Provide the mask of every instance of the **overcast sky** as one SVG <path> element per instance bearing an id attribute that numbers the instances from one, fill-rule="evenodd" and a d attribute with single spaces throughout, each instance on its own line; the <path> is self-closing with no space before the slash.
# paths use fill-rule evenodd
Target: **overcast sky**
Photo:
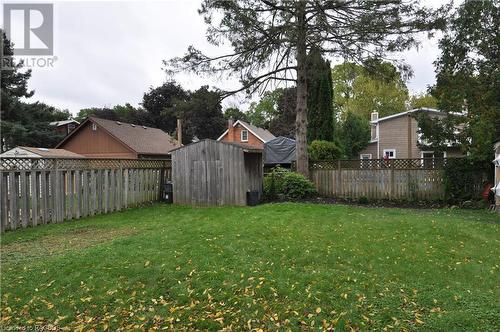
<path id="1" fill-rule="evenodd" d="M 58 56 L 54 67 L 49 69 L 34 69 L 28 86 L 36 91 L 31 100 L 39 100 L 62 109 L 67 109 L 75 115 L 81 108 L 111 106 L 128 102 L 136 106 L 140 103 L 144 92 L 151 86 L 157 86 L 166 80 L 165 74 L 162 70 L 162 60 L 182 55 L 190 44 L 212 54 L 219 54 L 218 50 L 206 42 L 205 35 L 206 26 L 197 12 L 199 1 L 189 0 L 170 0 L 158 2 L 54 2 L 54 55 Z M 438 55 L 437 39 L 429 40 L 423 38 L 422 47 L 418 50 L 412 50 L 401 55 L 413 68 L 414 76 L 407 84 L 412 93 L 422 92 L 436 81 L 432 63 Z M 184 88 L 195 89 L 204 84 L 227 88 L 231 87 L 231 82 L 206 79 L 184 75 L 176 78 Z M 234 105 L 244 100 L 242 95 L 240 99 L 226 100 L 225 105 Z"/>

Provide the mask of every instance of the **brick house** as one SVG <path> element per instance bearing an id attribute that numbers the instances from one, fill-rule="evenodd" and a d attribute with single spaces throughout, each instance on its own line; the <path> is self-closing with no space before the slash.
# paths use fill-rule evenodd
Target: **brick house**
<path id="1" fill-rule="evenodd" d="M 263 149 L 265 143 L 275 138 L 277 138 L 267 130 L 262 128 L 257 127 L 246 122 L 239 120 L 235 122 L 231 118 L 228 122 L 228 128 L 216 141 L 231 142 L 246 145 L 256 148 Z"/>
<path id="2" fill-rule="evenodd" d="M 62 134 L 67 135 L 76 128 L 79 124 L 79 122 L 75 120 L 66 120 L 62 121 L 59 121 L 51 122 L 50 125 L 55 127 L 55 131 Z"/>
<path id="3" fill-rule="evenodd" d="M 92 117 L 90 117 L 85 120 L 73 131 L 62 140 L 56 147 L 68 150 L 85 156 L 89 158 L 112 158 L 135 159 L 170 159 L 169 152 L 173 149 L 180 146 L 176 140 L 160 129 Z"/>
<path id="4" fill-rule="evenodd" d="M 359 159 L 380 159 L 386 156 L 390 159 L 421 158 L 432 158 L 455 157 L 463 156 L 458 147 L 450 145 L 448 149 L 441 153 L 419 148 L 418 144 L 420 140 L 418 132 L 418 122 L 414 117 L 415 112 L 425 112 L 432 116 L 446 116 L 446 113 L 440 111 L 435 109 L 425 108 L 421 108 L 386 116 L 378 119 L 378 112 L 373 112 L 371 116 L 371 140 L 367 147 L 360 152 Z"/>

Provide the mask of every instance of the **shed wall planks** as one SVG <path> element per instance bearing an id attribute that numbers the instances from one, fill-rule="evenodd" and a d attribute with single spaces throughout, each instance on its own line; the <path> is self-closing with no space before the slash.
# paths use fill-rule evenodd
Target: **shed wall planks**
<path id="1" fill-rule="evenodd" d="M 246 191 L 251 190 L 257 190 L 261 193 L 263 171 L 262 156 L 261 152 L 245 152 L 244 148 L 211 140 L 203 140 L 172 151 L 172 166 L 173 198 L 175 204 L 189 204 L 199 206 L 246 205 Z"/>

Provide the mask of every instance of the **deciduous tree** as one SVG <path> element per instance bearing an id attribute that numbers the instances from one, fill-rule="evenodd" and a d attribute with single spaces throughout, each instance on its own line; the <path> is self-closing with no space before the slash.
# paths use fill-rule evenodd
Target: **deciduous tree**
<path id="1" fill-rule="evenodd" d="M 409 101 L 411 110 L 412 109 L 423 108 L 430 108 L 437 109 L 438 107 L 438 101 L 435 97 L 428 93 L 425 93 L 421 94 L 412 95 Z"/>
<path id="2" fill-rule="evenodd" d="M 395 66 L 388 62 L 381 62 L 371 59 L 362 65 L 351 62 L 346 62 L 335 66 L 332 71 L 332 77 L 334 89 L 334 103 L 335 107 L 340 113 L 340 118 L 349 112 L 353 112 L 369 121 L 371 112 L 377 111 L 380 117 L 406 111 L 408 99 L 408 91 L 402 74 Z"/>
<path id="3" fill-rule="evenodd" d="M 202 86 L 201 88 L 189 94 L 188 100 L 178 102 L 175 108 L 175 112 L 182 118 L 183 128 L 183 144 L 190 143 L 194 135 L 200 139 L 208 138 L 216 139 L 220 136 L 226 126 L 226 122 L 223 116 L 220 100 L 220 96 L 218 92 L 209 90 L 208 86 Z"/>
<path id="4" fill-rule="evenodd" d="M 437 80 L 436 85 L 431 90 L 432 95 L 438 99 L 440 109 L 451 114 L 463 112 L 465 116 L 455 118 L 457 121 L 448 121 L 444 124 L 448 128 L 436 129 L 424 134 L 424 138 L 430 141 L 437 141 L 436 136 L 441 136 L 443 130 L 453 134 L 453 127 L 461 127 L 461 133 L 452 137 L 446 137 L 441 139 L 458 139 L 465 152 L 473 159 L 486 161 L 491 160 L 493 140 L 500 138 L 500 50 L 499 46 L 500 34 L 500 4 L 498 0 L 489 1 L 466 1 L 458 7 L 454 13 L 449 29 L 439 43 L 441 54 L 436 62 Z"/>
<path id="5" fill-rule="evenodd" d="M 247 122 L 248 120 L 248 114 L 240 110 L 239 108 L 235 107 L 230 107 L 226 109 L 225 108 L 223 115 L 225 120 L 233 119 L 234 120 L 241 120 Z"/>
<path id="6" fill-rule="evenodd" d="M 158 87 L 149 89 L 149 91 L 144 94 L 143 98 L 142 105 L 148 114 L 153 126 L 163 130 L 168 133 L 172 133 L 176 130 L 177 122 L 176 105 L 189 99 L 189 95 L 177 82 L 169 81 Z"/>

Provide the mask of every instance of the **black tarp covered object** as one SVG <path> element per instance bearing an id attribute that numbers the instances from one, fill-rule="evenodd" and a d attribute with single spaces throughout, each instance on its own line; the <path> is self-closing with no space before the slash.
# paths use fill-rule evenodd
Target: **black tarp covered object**
<path id="1" fill-rule="evenodd" d="M 264 146 L 265 164 L 290 164 L 295 161 L 296 155 L 296 144 L 295 140 L 286 137 L 280 136 L 265 143 Z"/>

